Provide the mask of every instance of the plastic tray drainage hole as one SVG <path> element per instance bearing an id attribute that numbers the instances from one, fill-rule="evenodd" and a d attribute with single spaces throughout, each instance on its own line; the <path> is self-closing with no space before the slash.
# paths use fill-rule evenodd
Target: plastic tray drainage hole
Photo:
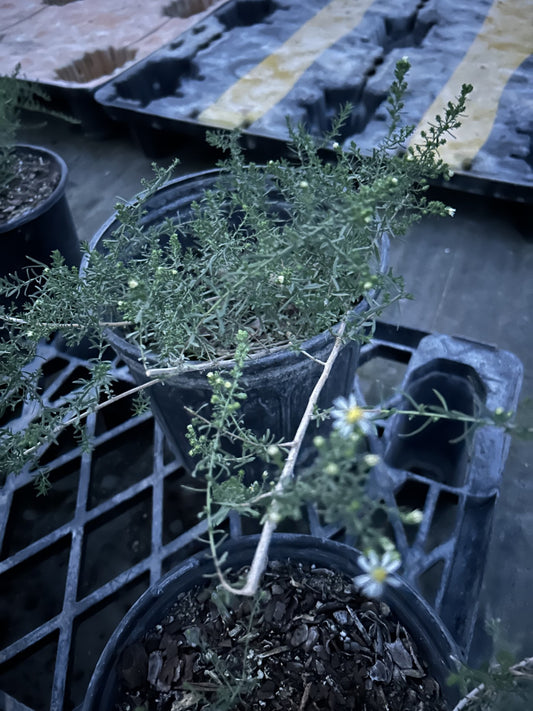
<path id="1" fill-rule="evenodd" d="M 7 705 L 1 708 L 48 709 L 50 705 L 54 676 L 54 671 L 58 649 L 58 634 L 54 633 L 40 640 L 11 659 L 0 665 L 0 689 L 15 699 L 13 706 L 7 698 Z"/>
<path id="2" fill-rule="evenodd" d="M 60 357 L 55 357 L 43 363 L 41 370 L 41 374 L 38 382 L 40 392 L 43 393 L 61 374 L 68 364 L 68 360 Z"/>
<path id="3" fill-rule="evenodd" d="M 148 574 L 144 574 L 122 584 L 111 596 L 95 595 L 89 608 L 74 620 L 72 645 L 69 660 L 69 672 L 67 680 L 67 697 L 71 702 L 63 708 L 70 709 L 82 704 L 93 670 L 104 647 L 109 638 L 124 616 L 142 593 L 147 589 L 150 583 Z M 42 705 L 34 708 L 44 708 Z M 110 702 L 112 707 L 116 706 Z"/>
<path id="4" fill-rule="evenodd" d="M 87 378 L 90 374 L 87 368 L 78 365 L 62 382 L 60 385 L 49 394 L 49 401 L 54 402 L 63 397 L 73 393 L 80 387 L 79 380 Z"/>
<path id="5" fill-rule="evenodd" d="M 444 570 L 444 560 L 439 560 L 420 575 L 418 579 L 418 587 L 422 595 L 429 604 L 434 605 L 442 583 L 442 577 Z"/>
<path id="6" fill-rule="evenodd" d="M 425 476 L 450 486 L 463 486 L 472 443 L 471 438 L 464 423 L 443 419 L 429 423 L 426 416 L 397 415 L 391 421 L 388 446 L 385 455 L 386 462 L 391 466 Z M 478 402 L 485 397 L 484 389 L 475 371 L 468 366 L 452 363 L 447 367 L 448 361 L 432 361 L 432 369 L 421 368 L 413 374 L 407 388 L 407 394 L 416 403 L 428 406 L 442 407 L 437 393 L 444 398 L 449 409 L 472 415 L 478 410 Z M 408 399 L 401 404 L 402 409 L 413 409 Z"/>
<path id="7" fill-rule="evenodd" d="M 424 511 L 429 485 L 413 480 L 407 480 L 401 487 L 395 495 L 396 504 L 400 510 L 406 513 L 416 510 Z M 409 546 L 412 546 L 415 542 L 419 527 L 417 524 L 410 524 L 404 523 L 404 529 L 407 540 Z"/>
<path id="8" fill-rule="evenodd" d="M 162 11 L 163 15 L 171 17 L 187 18 L 205 11 L 214 5 L 218 0 L 175 0 L 164 7 Z"/>
<path id="9" fill-rule="evenodd" d="M 442 491 L 438 497 L 431 523 L 424 545 L 424 549 L 428 553 L 453 538 L 457 525 L 459 506 L 459 500 L 458 496 L 450 492 Z"/>
<path id="10" fill-rule="evenodd" d="M 264 22 L 271 14 L 279 8 L 278 4 L 272 0 L 237 0 L 237 2 L 227 4 L 223 6 L 220 12 L 217 12 L 217 17 L 222 24 L 229 30 L 235 27 L 246 26 L 250 26 Z"/>
<path id="11" fill-rule="evenodd" d="M 101 49 L 88 53 L 68 64 L 55 70 L 57 78 L 74 83 L 86 83 L 95 79 L 112 74 L 114 70 L 121 67 L 128 62 L 134 59 L 137 53 L 137 49 L 127 47 L 121 48 L 108 47 L 107 49 Z"/>

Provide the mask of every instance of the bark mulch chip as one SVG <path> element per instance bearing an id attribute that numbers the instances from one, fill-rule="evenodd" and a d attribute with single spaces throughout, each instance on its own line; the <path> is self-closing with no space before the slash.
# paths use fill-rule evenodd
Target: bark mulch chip
<path id="1" fill-rule="evenodd" d="M 314 711 L 318 709 L 368 711 L 445 711 L 447 707 L 441 696 L 439 686 L 429 674 L 409 635 L 384 602 L 367 600 L 357 592 L 350 580 L 329 570 L 291 563 L 271 563 L 263 581 L 263 592 L 260 599 L 229 597 L 213 584 L 208 588 L 198 588 L 181 596 L 161 623 L 124 651 L 119 670 L 121 689 L 116 711 L 193 711 L 203 709 L 217 709 L 288 711 Z"/>

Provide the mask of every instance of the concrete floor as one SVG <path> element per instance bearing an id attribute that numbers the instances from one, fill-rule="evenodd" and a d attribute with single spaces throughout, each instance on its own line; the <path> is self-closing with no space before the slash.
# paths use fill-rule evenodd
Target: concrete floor
<path id="1" fill-rule="evenodd" d="M 415 297 L 387 314 L 386 320 L 428 331 L 461 336 L 493 344 L 516 354 L 524 364 L 523 401 L 533 396 L 533 345 L 531 317 L 533 310 L 533 207 L 447 190 L 444 198 L 457 209 L 454 219 L 440 220 L 428 219 L 417 225 L 405 239 L 393 245 L 391 261 L 397 272 L 404 274 L 407 287 Z M 482 598 L 488 616 L 501 619 L 503 636 L 519 655 L 533 655 L 533 604 L 531 594 L 533 587 L 533 448 L 529 442 L 513 442 L 497 509 Z M 80 239 L 89 240 L 98 227 L 110 216 L 117 197 L 131 198 L 140 188 L 140 179 L 151 175 L 151 161 L 133 143 L 127 134 L 101 139 L 84 136 L 78 128 L 51 120 L 46 126 L 25 134 L 24 139 L 53 148 L 63 156 L 70 170 L 67 193 Z M 195 143 L 185 138 L 178 154 L 182 162 L 180 172 L 191 172 L 212 166 L 216 157 Z"/>

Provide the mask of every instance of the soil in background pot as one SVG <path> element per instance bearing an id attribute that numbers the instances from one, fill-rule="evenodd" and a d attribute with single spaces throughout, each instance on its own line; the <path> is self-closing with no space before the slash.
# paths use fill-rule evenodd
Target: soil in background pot
<path id="1" fill-rule="evenodd" d="M 118 673 L 121 680 L 121 694 L 115 710 L 168 711 L 210 709 L 289 711 L 314 711 L 319 709 L 381 711 L 444 711 L 448 708 L 441 695 L 439 685 L 429 674 L 424 660 L 419 658 L 412 638 L 384 602 L 369 600 L 358 593 L 350 579 L 326 569 L 284 562 L 271 564 L 264 577 L 262 598 L 255 600 L 225 595 L 213 582 L 209 588 L 197 588 L 181 595 L 165 617 L 141 639 L 128 646 L 121 656 Z M 239 692 L 232 701 L 226 684 L 238 682 Z"/>
<path id="2" fill-rule="evenodd" d="M 52 158 L 44 153 L 33 153 L 19 150 L 15 155 L 14 162 L 14 177 L 4 191 L 0 192 L 0 225 L 20 217 L 30 210 L 36 207 L 50 196 L 59 183 L 61 176 L 61 168 Z"/>

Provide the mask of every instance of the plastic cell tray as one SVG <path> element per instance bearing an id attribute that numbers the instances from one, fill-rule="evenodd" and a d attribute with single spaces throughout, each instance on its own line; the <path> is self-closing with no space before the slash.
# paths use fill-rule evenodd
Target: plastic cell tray
<path id="1" fill-rule="evenodd" d="M 391 511 L 402 505 L 419 506 L 424 513 L 423 522 L 416 532 L 402 525 L 399 516 L 391 515 L 391 522 L 395 540 L 403 559 L 405 576 L 432 604 L 464 653 L 468 653 L 473 638 L 484 567 L 490 538 L 493 512 L 511 439 L 495 426 L 485 426 L 469 434 L 462 423 L 443 420 L 429 425 L 423 417 L 396 414 L 385 423 L 382 436 L 372 443 L 374 450 L 382 455 L 384 463 L 373 470 L 373 495 L 383 499 Z M 443 335 L 429 335 L 421 340 L 411 357 L 398 394 L 387 404 L 409 410 L 412 402 L 441 406 L 441 396 L 449 409 L 480 416 L 485 408 L 492 411 L 500 407 L 507 411 L 516 409 L 522 378 L 522 364 L 513 354 L 485 345 Z M 381 345 L 376 344 L 367 351 L 368 356 Z"/>
<path id="2" fill-rule="evenodd" d="M 230 0 L 199 24 L 99 89 L 95 98 L 113 118 L 129 123 L 148 154 L 170 149 L 169 137 L 204 132 L 207 127 L 242 128 L 248 147 L 269 147 L 288 138 L 286 119 L 306 122 L 316 134 L 325 131 L 343 103 L 352 102 L 354 108 L 341 136 L 346 145 L 355 140 L 367 152 L 385 135 L 387 114 L 385 99 L 397 60 L 407 54 L 412 64 L 404 112 L 405 121 L 417 127 L 415 135 L 459 93 L 462 82 L 476 86 L 468 105 L 468 116 L 456 137 L 441 153 L 455 172 L 451 187 L 530 202 L 533 183 L 533 129 L 529 84 L 533 68 L 530 0 L 496 3 L 486 0 L 362 0 L 356 3 L 345 0 L 309 0 L 305 4 L 292 0 Z"/>
<path id="3" fill-rule="evenodd" d="M 41 462 L 49 467 L 52 489 L 46 497 L 36 497 L 31 471 L 9 477 L 0 493 L 0 706 L 13 711 L 69 711 L 80 706 L 95 663 L 113 629 L 138 596 L 180 561 L 204 547 L 198 540 L 205 526 L 197 517 L 203 506 L 203 494 L 191 490 L 195 483 L 172 454 L 150 412 L 133 417 L 127 398 L 87 419 L 86 432 L 94 447 L 86 453 L 68 431 L 41 454 Z M 384 457 L 371 482 L 371 493 L 384 499 L 390 508 L 390 527 L 404 561 L 403 573 L 439 613 L 466 657 L 471 643 L 492 521 L 509 441 L 497 428 L 485 427 L 471 437 L 450 445 L 449 437 L 458 433 L 439 427 L 408 437 L 403 436 L 414 423 L 396 415 L 379 427 L 380 435 L 369 440 L 370 448 Z M 489 408 L 515 409 L 522 378 L 522 364 L 509 352 L 461 339 L 432 335 L 379 323 L 373 342 L 363 347 L 355 386 L 356 396 L 370 404 L 400 405 L 404 392 L 430 403 L 436 386 L 454 408 L 475 412 L 481 401 Z M 41 349 L 43 398 L 53 403 L 67 396 L 88 366 L 85 357 L 64 351 L 59 341 Z M 318 536 L 347 540 L 341 527 L 323 525 L 311 506 L 298 530 Z M 418 507 L 425 513 L 422 525 L 405 527 L 396 514 L 397 506 Z M 233 538 L 252 531 L 249 520 L 230 514 L 225 526 Z M 131 383 L 126 368 L 116 361 L 117 392 L 126 391 Z M 24 410 L 18 415 L 20 427 L 36 413 Z"/>
<path id="4" fill-rule="evenodd" d="M 20 77 L 41 84 L 56 104 L 79 119 L 87 131 L 105 125 L 106 115 L 93 99 L 93 91 L 111 78 L 175 38 L 221 4 L 224 0 L 115 0 L 92 0 L 88 3 L 77 0 L 24 0 L 24 2 L 0 2 L 0 71 L 8 75 L 19 63 Z"/>

